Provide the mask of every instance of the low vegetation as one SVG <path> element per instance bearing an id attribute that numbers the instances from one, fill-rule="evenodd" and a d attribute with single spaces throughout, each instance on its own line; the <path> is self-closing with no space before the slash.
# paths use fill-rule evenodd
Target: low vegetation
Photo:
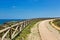
<path id="1" fill-rule="evenodd" d="M 60 27 L 60 19 L 57 19 L 52 22 L 57 26 Z"/>
<path id="2" fill-rule="evenodd" d="M 26 40 L 27 35 L 31 33 L 30 29 L 32 28 L 34 24 L 38 22 L 40 20 L 35 20 L 31 21 L 31 23 L 29 25 L 28 24 L 24 30 L 22 30 L 22 32 L 13 40 Z"/>

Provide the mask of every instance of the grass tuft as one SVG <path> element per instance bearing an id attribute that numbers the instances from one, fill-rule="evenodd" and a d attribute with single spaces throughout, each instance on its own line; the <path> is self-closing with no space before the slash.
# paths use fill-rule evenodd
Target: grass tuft
<path id="1" fill-rule="evenodd" d="M 13 40 L 26 40 L 27 36 L 27 34 L 30 34 L 32 32 L 30 31 L 31 29 L 34 25 L 34 24 L 38 22 L 38 20 L 33 20 L 30 24 L 25 27 L 23 31 L 22 29 L 22 32 Z"/>

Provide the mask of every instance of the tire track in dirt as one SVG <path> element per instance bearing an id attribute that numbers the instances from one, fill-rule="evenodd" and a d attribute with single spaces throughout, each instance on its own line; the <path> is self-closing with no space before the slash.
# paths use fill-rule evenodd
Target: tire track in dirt
<path id="1" fill-rule="evenodd" d="M 31 33 L 28 35 L 27 40 L 41 40 L 41 37 L 39 32 L 39 28 L 38 25 L 39 27 L 39 22 L 35 24 L 33 28 L 31 28 Z"/>

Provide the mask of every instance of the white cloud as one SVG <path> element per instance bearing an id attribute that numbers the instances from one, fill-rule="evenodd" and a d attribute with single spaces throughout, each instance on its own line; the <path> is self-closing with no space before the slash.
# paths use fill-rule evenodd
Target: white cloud
<path id="1" fill-rule="evenodd" d="M 12 8 L 16 8 L 16 6 L 12 6 Z"/>
<path id="2" fill-rule="evenodd" d="M 40 0 L 29 0 L 29 2 L 38 2 Z"/>
<path id="3" fill-rule="evenodd" d="M 36 2 L 40 0 L 32 0 Z"/>

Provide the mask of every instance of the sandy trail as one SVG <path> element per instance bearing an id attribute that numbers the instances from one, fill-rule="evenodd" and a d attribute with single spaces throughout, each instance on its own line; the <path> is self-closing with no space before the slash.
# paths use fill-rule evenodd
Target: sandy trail
<path id="1" fill-rule="evenodd" d="M 34 26 L 31 30 L 31 32 L 28 36 L 27 40 L 60 40 L 60 33 L 54 28 L 49 24 L 50 23 L 48 22 L 52 20 L 44 20 L 45 21 L 41 21 L 34 25 Z M 38 26 L 38 24 L 39 24 L 39 25 Z"/>
<path id="2" fill-rule="evenodd" d="M 40 36 L 38 32 L 38 28 L 37 27 L 38 23 L 36 24 L 35 24 L 33 28 L 32 27 L 31 32 L 28 36 L 27 40 L 41 40 Z"/>
<path id="3" fill-rule="evenodd" d="M 46 20 L 39 23 L 39 29 L 42 40 L 60 40 L 60 35 L 58 31 L 52 27 L 49 23 L 50 20 Z"/>

